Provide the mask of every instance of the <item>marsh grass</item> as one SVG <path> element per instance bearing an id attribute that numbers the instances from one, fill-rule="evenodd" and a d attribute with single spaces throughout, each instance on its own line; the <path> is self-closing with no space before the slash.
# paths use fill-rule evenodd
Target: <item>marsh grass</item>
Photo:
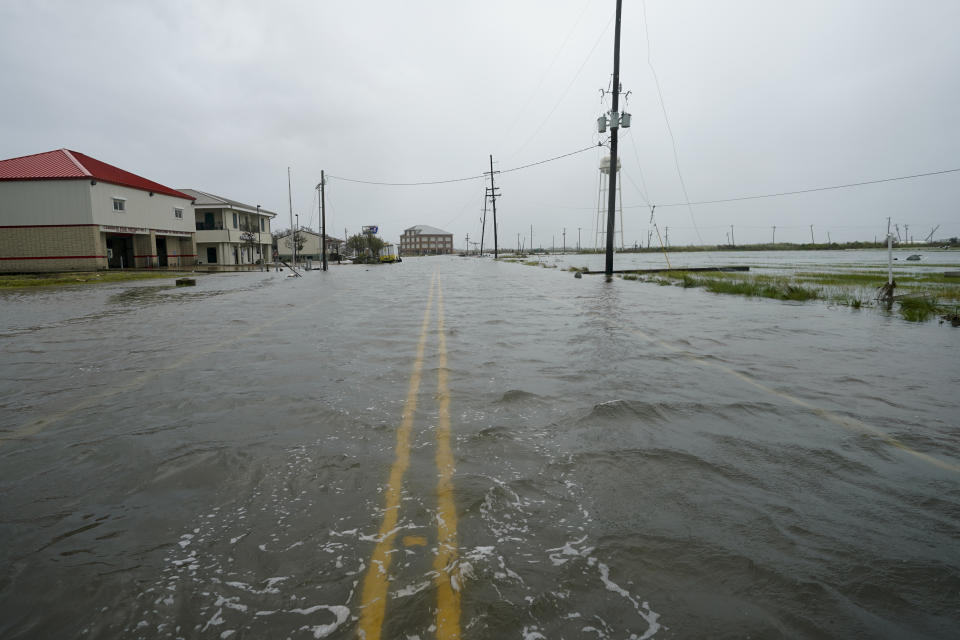
<path id="1" fill-rule="evenodd" d="M 940 312 L 945 311 L 938 303 L 937 298 L 921 297 L 908 297 L 899 300 L 899 310 L 902 317 L 908 321 L 917 322 L 923 322 Z"/>
<path id="2" fill-rule="evenodd" d="M 0 275 L 0 289 L 15 289 L 33 287 L 55 286 L 105 283 L 154 279 L 171 279 L 182 277 L 184 273 L 168 272 L 106 271 L 99 272 L 80 272 L 45 274 L 16 274 Z"/>

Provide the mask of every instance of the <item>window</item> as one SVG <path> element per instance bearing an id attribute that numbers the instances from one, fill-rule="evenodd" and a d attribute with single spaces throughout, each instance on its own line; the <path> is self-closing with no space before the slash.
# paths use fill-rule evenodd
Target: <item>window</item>
<path id="1" fill-rule="evenodd" d="M 234 212 L 232 216 L 233 222 L 233 227 L 236 228 L 238 227 L 238 217 L 236 212 Z"/>
<path id="2" fill-rule="evenodd" d="M 125 199 L 121 198 L 113 198 L 113 208 L 114 212 L 125 212 Z"/>
<path id="3" fill-rule="evenodd" d="M 260 231 L 263 232 L 265 231 L 265 221 L 262 217 L 260 220 Z"/>
<path id="4" fill-rule="evenodd" d="M 183 217 L 183 209 L 179 208 L 174 208 L 174 212 L 175 218 L 180 219 L 184 218 Z"/>

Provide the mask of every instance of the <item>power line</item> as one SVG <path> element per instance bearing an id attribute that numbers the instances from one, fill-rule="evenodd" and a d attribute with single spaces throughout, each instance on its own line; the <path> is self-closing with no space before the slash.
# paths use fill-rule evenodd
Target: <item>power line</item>
<path id="1" fill-rule="evenodd" d="M 939 175 L 951 173 L 960 172 L 960 168 L 950 169 L 881 179 L 845 184 L 782 192 L 768 194 L 745 196 L 723 199 L 686 203 L 682 202 L 656 205 L 660 207 L 668 207 L 683 206 L 687 204 L 698 205 L 713 204 L 776 197 L 856 187 Z M 624 208 L 637 208 L 644 205 L 632 205 Z"/>
<path id="2" fill-rule="evenodd" d="M 517 167 L 510 169 L 500 171 L 501 174 L 517 171 L 557 160 L 585 152 L 605 145 L 604 141 L 597 144 L 585 147 L 576 151 L 539 161 Z"/>
<path id="3" fill-rule="evenodd" d="M 327 178 L 356 183 L 381 186 L 422 186 L 454 183 L 480 179 L 484 179 L 487 174 L 480 174 L 480 175 L 444 180 L 421 181 L 415 182 L 383 182 L 367 180 L 348 178 L 332 175 L 328 175 Z M 601 142 L 596 145 L 591 145 L 575 151 L 531 163 L 510 169 L 501 171 L 500 173 L 507 173 L 516 171 L 547 163 L 581 153 L 603 145 L 605 143 Z"/>
<path id="4" fill-rule="evenodd" d="M 647 21 L 646 4 L 645 0 L 642 4 L 647 47 L 647 62 L 653 76 L 666 126 L 671 140 L 674 159 L 676 168 L 681 186 L 689 212 L 690 218 L 696 232 L 698 240 L 703 243 L 699 233 L 691 204 L 679 164 L 678 153 L 676 143 L 669 120 L 664 102 L 658 77 L 652 62 L 648 20 Z"/>

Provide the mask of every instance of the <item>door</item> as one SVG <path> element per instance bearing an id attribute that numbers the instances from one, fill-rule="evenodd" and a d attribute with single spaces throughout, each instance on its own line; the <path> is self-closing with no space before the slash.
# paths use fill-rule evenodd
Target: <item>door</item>
<path id="1" fill-rule="evenodd" d="M 214 214 L 211 212 L 204 212 L 204 229 L 209 230 L 214 230 Z"/>
<path id="2" fill-rule="evenodd" d="M 207 262 L 211 264 L 217 264 L 217 251 L 216 247 L 207 247 Z"/>
<path id="3" fill-rule="evenodd" d="M 163 267 L 168 267 L 168 259 L 166 239 L 165 237 L 157 237 L 156 240 L 158 262 L 158 266 Z"/>

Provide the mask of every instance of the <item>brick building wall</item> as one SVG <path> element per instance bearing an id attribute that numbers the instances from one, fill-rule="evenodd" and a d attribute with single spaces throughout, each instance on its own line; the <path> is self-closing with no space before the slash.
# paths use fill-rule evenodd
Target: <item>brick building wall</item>
<path id="1" fill-rule="evenodd" d="M 73 270 L 94 270 L 107 268 L 107 252 L 97 225 L 65 225 L 59 226 L 0 227 L 0 272 L 39 272 Z"/>

